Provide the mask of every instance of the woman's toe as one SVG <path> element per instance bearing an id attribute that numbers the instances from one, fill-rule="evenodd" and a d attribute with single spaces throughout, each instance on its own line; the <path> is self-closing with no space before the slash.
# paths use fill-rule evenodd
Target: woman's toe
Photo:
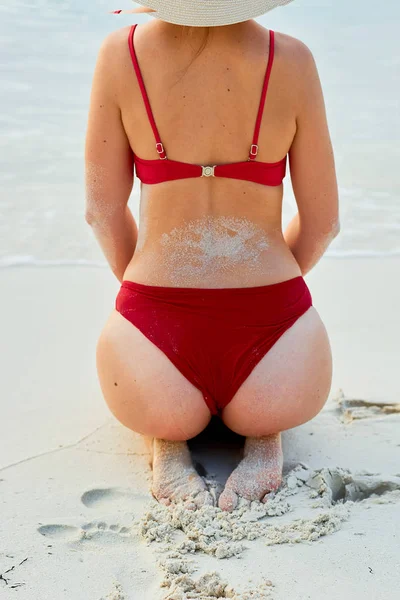
<path id="1" fill-rule="evenodd" d="M 204 490 L 195 496 L 194 501 L 199 509 L 201 506 L 214 506 L 214 499 L 212 495 L 208 490 Z"/>
<path id="2" fill-rule="evenodd" d="M 166 506 L 170 506 L 171 502 L 172 501 L 168 498 L 164 498 L 162 497 L 158 499 L 159 503 L 160 503 Z"/>
<path id="3" fill-rule="evenodd" d="M 201 491 L 195 495 L 189 496 L 184 502 L 185 508 L 191 510 L 195 510 L 204 506 L 214 506 L 214 500 L 211 494 L 208 490 L 203 490 L 205 491 Z"/>
<path id="4" fill-rule="evenodd" d="M 261 498 L 261 502 L 264 503 L 268 502 L 270 498 L 280 487 L 282 483 L 282 479 L 281 476 L 276 476 L 275 481 L 269 486 L 270 488 L 266 494 Z"/>
<path id="5" fill-rule="evenodd" d="M 261 503 L 265 503 L 268 502 L 271 496 L 271 492 L 268 492 L 268 493 L 264 495 L 261 499 Z"/>
<path id="6" fill-rule="evenodd" d="M 219 498 L 218 505 L 222 510 L 230 512 L 235 509 L 238 503 L 238 497 L 236 493 L 232 490 L 225 488 L 221 494 Z"/>

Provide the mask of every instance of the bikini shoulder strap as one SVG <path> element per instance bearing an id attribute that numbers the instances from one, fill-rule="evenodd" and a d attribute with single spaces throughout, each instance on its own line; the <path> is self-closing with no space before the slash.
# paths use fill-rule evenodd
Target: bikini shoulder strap
<path id="1" fill-rule="evenodd" d="M 269 57 L 264 79 L 261 97 L 257 116 L 252 145 L 251 146 L 248 160 L 254 160 L 258 152 L 258 145 L 257 145 L 264 106 L 271 72 L 274 58 L 275 42 L 275 38 L 274 31 L 270 29 L 270 34 Z"/>
<path id="2" fill-rule="evenodd" d="M 162 143 L 159 134 L 153 115 L 141 72 L 138 62 L 134 46 L 134 34 L 137 24 L 134 24 L 130 30 L 128 41 L 129 41 L 129 48 L 132 61 L 142 95 L 148 116 L 156 141 L 156 149 L 161 159 L 167 159 L 166 154 Z"/>

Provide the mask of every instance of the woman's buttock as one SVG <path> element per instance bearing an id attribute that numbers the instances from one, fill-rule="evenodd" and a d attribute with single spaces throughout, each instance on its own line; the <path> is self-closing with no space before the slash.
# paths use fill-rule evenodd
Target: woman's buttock
<path id="1" fill-rule="evenodd" d="M 124 275 L 124 279 L 150 285 L 200 288 L 247 287 L 267 285 L 302 275 L 299 266 L 286 244 L 281 232 L 271 228 L 268 230 L 249 218 L 234 216 L 206 216 L 188 219 L 156 236 L 148 234 L 146 225 L 139 229 L 139 235 L 135 254 Z"/>

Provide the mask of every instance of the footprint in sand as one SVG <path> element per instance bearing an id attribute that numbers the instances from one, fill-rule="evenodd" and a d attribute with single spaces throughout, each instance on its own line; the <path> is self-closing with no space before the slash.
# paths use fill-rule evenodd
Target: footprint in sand
<path id="1" fill-rule="evenodd" d="M 393 492 L 398 491 L 400 497 L 400 476 L 385 476 L 374 474 L 353 474 L 349 471 L 345 469 L 335 468 L 324 468 L 315 472 L 313 476 L 308 480 L 307 485 L 317 490 L 319 494 L 327 496 L 331 505 L 350 501 L 357 502 L 384 495 Z"/>
<path id="2" fill-rule="evenodd" d="M 142 505 L 149 499 L 142 495 L 136 494 L 128 490 L 121 488 L 99 488 L 95 489 L 89 490 L 81 496 L 81 501 L 86 507 L 96 509 L 110 509 L 115 512 L 128 512 L 136 509 L 138 505 L 144 506 Z"/>
<path id="3" fill-rule="evenodd" d="M 37 531 L 41 534 L 47 537 L 58 540 L 63 541 L 75 541 L 78 537 L 78 533 L 79 529 L 77 527 L 59 524 L 52 524 L 48 525 L 45 525 L 38 528 Z"/>
<path id="4" fill-rule="evenodd" d="M 116 516 L 116 522 L 109 525 L 103 518 L 78 526 L 72 526 L 65 524 L 51 524 L 39 526 L 38 531 L 41 535 L 69 543 L 80 543 L 90 542 L 98 544 L 132 543 L 132 534 L 131 525 L 134 518 L 132 514 L 137 514 L 146 502 L 147 498 L 122 488 L 96 488 L 86 491 L 81 497 L 81 501 L 87 508 L 100 510 L 102 516 L 106 513 Z"/>
<path id="5" fill-rule="evenodd" d="M 90 542 L 103 545 L 109 543 L 114 545 L 117 544 L 132 543 L 133 539 L 131 533 L 131 528 L 117 524 L 108 525 L 105 521 L 93 521 L 85 524 L 80 527 L 58 524 L 54 524 L 44 525 L 38 528 L 38 532 L 42 535 L 56 540 L 79 545 L 83 543 Z"/>
<path id="6" fill-rule="evenodd" d="M 333 399 L 338 403 L 338 408 L 342 422 L 348 424 L 356 420 L 388 415 L 395 414 L 400 414 L 400 403 L 381 403 L 359 399 L 346 398 L 342 389 L 339 389 L 337 396 Z"/>

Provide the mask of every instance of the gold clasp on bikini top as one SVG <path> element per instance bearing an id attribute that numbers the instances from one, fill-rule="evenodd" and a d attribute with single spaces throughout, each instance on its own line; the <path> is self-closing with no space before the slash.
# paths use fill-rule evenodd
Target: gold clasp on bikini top
<path id="1" fill-rule="evenodd" d="M 202 166 L 202 177 L 204 176 L 206 177 L 215 176 L 214 174 L 214 170 L 216 165 L 212 166 Z"/>

